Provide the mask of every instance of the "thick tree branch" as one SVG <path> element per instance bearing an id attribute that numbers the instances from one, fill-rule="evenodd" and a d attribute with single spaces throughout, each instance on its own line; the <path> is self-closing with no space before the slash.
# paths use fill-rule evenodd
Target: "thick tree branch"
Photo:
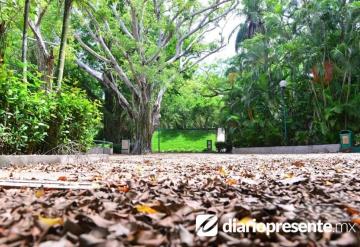
<path id="1" fill-rule="evenodd" d="M 109 62 L 111 61 L 106 58 L 102 56 L 96 52 L 91 48 L 83 42 L 79 35 L 75 34 L 74 36 L 77 41 L 78 41 L 82 48 L 83 48 L 91 54 L 100 60 L 107 63 L 111 63 Z"/>
<path id="2" fill-rule="evenodd" d="M 208 52 L 208 53 L 197 60 L 193 62 L 192 61 L 190 65 L 190 61 L 192 60 L 188 59 L 184 64 L 183 68 L 181 68 L 180 72 L 184 72 L 184 71 L 193 67 L 198 64 L 211 55 L 217 52 L 226 46 L 226 44 L 223 44 L 217 48 L 213 50 Z"/>
<path id="3" fill-rule="evenodd" d="M 224 17 L 232 11 L 233 11 L 236 6 L 238 5 L 238 0 L 225 11 L 221 14 L 213 18 L 208 19 L 211 14 L 217 10 L 217 9 L 206 8 L 207 10 L 211 9 L 211 11 L 204 16 L 195 27 L 191 29 L 180 37 L 176 45 L 176 54 L 165 63 L 170 64 L 174 62 L 183 56 L 187 54 L 183 52 L 182 51 L 182 47 L 185 40 L 192 35 L 197 32 L 211 23 L 215 22 Z M 228 0 L 224 1 L 223 1 L 217 4 L 215 4 L 216 8 L 218 7 L 220 3 L 224 4 L 225 3 L 230 1 Z M 206 11 L 204 11 L 199 11 L 195 13 L 202 13 Z"/>
<path id="4" fill-rule="evenodd" d="M 45 44 L 45 41 L 44 41 L 39 28 L 38 26 L 34 26 L 36 25 L 31 21 L 29 21 L 29 26 L 33 33 L 34 33 L 35 37 L 45 56 L 49 57 L 49 53 Z"/>
<path id="5" fill-rule="evenodd" d="M 105 86 L 105 87 L 110 88 L 115 95 L 117 99 L 120 106 L 129 113 L 130 117 L 134 117 L 134 112 L 132 111 L 129 103 L 122 93 L 121 93 L 116 84 L 103 73 L 100 72 L 92 68 L 88 65 L 84 63 L 79 59 L 76 60 L 77 65 L 86 71 L 86 72 L 97 80 Z"/>
<path id="6" fill-rule="evenodd" d="M 127 0 L 126 2 L 130 7 L 131 20 L 132 30 L 132 34 L 137 41 L 140 42 L 139 28 L 139 24 L 137 16 L 136 10 L 131 1 Z"/>
<path id="7" fill-rule="evenodd" d="M 85 70 L 85 71 L 97 80 L 99 81 L 103 81 L 103 74 L 100 72 L 94 69 L 93 69 L 89 66 L 84 63 L 79 59 L 76 59 L 76 64 L 77 62 L 78 66 Z"/>
<path id="8" fill-rule="evenodd" d="M 96 28 L 95 28 L 97 33 L 95 34 L 88 25 L 87 28 L 94 41 L 98 42 L 104 51 L 106 55 L 109 62 L 125 84 L 129 89 L 134 94 L 139 98 L 141 98 L 141 94 L 139 89 L 135 87 L 135 86 L 129 79 L 124 71 L 121 67 L 112 53 L 110 49 L 105 42 L 103 38 L 100 34 L 101 33 L 100 28 L 100 26 L 95 17 L 88 11 L 87 10 L 88 16 L 92 19 L 94 23 Z"/>
<path id="9" fill-rule="evenodd" d="M 113 13 L 119 24 L 120 28 L 129 38 L 134 39 L 134 37 L 128 29 L 123 21 L 119 15 L 116 8 L 117 8 L 117 4 L 115 2 L 115 4 L 111 6 L 112 10 Z"/>
<path id="10" fill-rule="evenodd" d="M 120 77 L 124 82 L 127 87 L 136 95 L 140 98 L 141 96 L 140 90 L 136 88 L 129 79 L 121 67 L 118 63 L 116 59 L 106 44 L 101 36 L 98 36 L 98 41 L 99 39 L 100 44 L 104 50 L 108 57 L 115 70 L 119 75 Z"/>
<path id="11" fill-rule="evenodd" d="M 41 9 L 42 8 L 38 7 L 37 12 L 38 12 L 36 21 L 35 25 L 38 26 L 40 26 L 42 19 L 46 12 L 51 1 L 52 0 L 48 0 L 46 3 L 45 7 Z"/>

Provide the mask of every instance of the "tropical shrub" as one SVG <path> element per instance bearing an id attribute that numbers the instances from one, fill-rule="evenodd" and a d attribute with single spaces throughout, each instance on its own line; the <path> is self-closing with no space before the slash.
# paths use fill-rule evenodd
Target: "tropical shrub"
<path id="1" fill-rule="evenodd" d="M 89 101 L 81 90 L 74 88 L 68 89 L 64 88 L 61 93 L 53 95 L 54 104 L 51 105 L 53 115 L 52 113 L 49 123 L 48 133 L 45 139 L 46 144 L 48 148 L 55 148 L 61 145 L 69 145 L 73 143 L 77 144 L 79 150 L 84 151 L 92 145 L 93 140 L 99 130 L 101 119 L 101 114 L 98 109 L 99 107 L 99 103 Z"/>
<path id="2" fill-rule="evenodd" d="M 304 2 L 288 0 L 279 2 L 270 0 L 262 0 L 250 1 L 245 0 L 243 8 L 243 13 L 246 17 L 240 27 L 237 37 L 237 55 L 230 60 L 227 73 L 228 81 L 233 81 L 233 86 L 224 97 L 225 105 L 223 122 L 228 129 L 229 137 L 236 146 L 302 145 L 311 144 L 338 143 L 339 139 L 338 132 L 343 129 L 349 129 L 356 133 L 360 133 L 360 98 L 359 94 L 360 86 L 360 66 L 359 25 L 360 13 L 358 1 L 344 1 L 328 0 L 308 1 Z M 286 104 L 287 126 L 287 139 L 283 138 L 283 108 Z M 281 80 L 286 80 L 288 84 L 282 93 L 279 84 Z"/>
<path id="3" fill-rule="evenodd" d="M 46 135 L 47 135 L 48 123 L 51 114 L 49 101 L 43 91 L 38 91 L 38 84 L 24 84 L 19 78 L 15 77 L 11 71 L 7 71 L 4 66 L 0 70 L 0 152 L 9 154 L 16 153 L 32 153 L 40 148 L 40 143 L 44 140 Z"/>
<path id="4" fill-rule="evenodd" d="M 84 93 L 78 89 L 74 89 L 70 90 L 65 88 L 60 93 L 54 92 L 47 92 L 42 89 L 43 84 L 38 78 L 33 76 L 29 77 L 29 82 L 25 83 L 5 67 L 0 67 L 0 154 L 21 154 L 42 153 L 54 150 L 60 145 L 65 145 L 71 142 L 76 143 L 80 150 L 84 150 L 89 147 L 100 126 L 101 116 L 98 103 L 89 101 Z"/>

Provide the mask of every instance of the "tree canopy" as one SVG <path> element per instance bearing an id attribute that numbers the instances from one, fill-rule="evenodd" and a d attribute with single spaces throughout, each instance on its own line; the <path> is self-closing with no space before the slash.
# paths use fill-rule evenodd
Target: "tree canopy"
<path id="1" fill-rule="evenodd" d="M 101 106 L 96 103 L 98 110 L 103 113 L 103 126 L 93 138 L 106 139 L 119 144 L 124 137 L 132 140 L 134 153 L 151 152 L 151 139 L 156 128 L 203 128 L 226 127 L 229 139 L 234 146 L 262 146 L 288 144 L 327 143 L 337 142 L 337 133 L 342 129 L 350 129 L 359 133 L 359 53 L 359 1 L 345 0 L 296 1 L 290 0 L 275 1 L 271 0 L 162 1 L 126 0 L 121 1 L 39 0 L 16 0 L 11 1 L 0 1 L 0 65 L 3 72 L 3 80 L 22 81 L 27 87 L 23 89 L 33 97 L 37 97 L 35 92 L 51 94 L 67 94 L 75 88 L 82 88 L 90 102 L 102 102 Z M 230 19 L 230 14 L 240 16 L 238 26 L 231 34 L 236 36 L 236 43 L 228 43 L 231 37 L 224 35 L 221 25 Z M 234 47 L 233 56 L 222 61 L 211 59 L 227 45 Z M 279 84 L 282 79 L 288 83 L 282 99 Z M 2 114 L 14 114 L 6 109 L 8 102 L 3 101 Z M 284 136 L 284 122 L 288 129 L 288 138 Z M 51 134 L 47 128 L 42 139 Z"/>

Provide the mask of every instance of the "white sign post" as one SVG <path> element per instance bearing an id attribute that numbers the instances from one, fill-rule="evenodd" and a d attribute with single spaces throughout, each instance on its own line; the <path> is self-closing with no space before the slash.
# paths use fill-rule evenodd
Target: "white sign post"
<path id="1" fill-rule="evenodd" d="M 129 154 L 130 152 L 130 140 L 122 140 L 121 153 L 124 154 Z"/>
<path id="2" fill-rule="evenodd" d="M 218 128 L 217 131 L 217 142 L 225 142 L 225 129 L 223 128 Z"/>

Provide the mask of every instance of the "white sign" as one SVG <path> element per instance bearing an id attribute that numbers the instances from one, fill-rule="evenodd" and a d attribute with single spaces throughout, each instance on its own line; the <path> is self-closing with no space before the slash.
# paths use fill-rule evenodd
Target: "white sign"
<path id="1" fill-rule="evenodd" d="M 225 129 L 223 128 L 218 128 L 217 131 L 217 142 L 225 142 Z"/>
<path id="2" fill-rule="evenodd" d="M 122 140 L 122 145 L 121 150 L 122 148 L 121 153 L 125 154 L 129 154 L 130 152 L 130 140 Z"/>

